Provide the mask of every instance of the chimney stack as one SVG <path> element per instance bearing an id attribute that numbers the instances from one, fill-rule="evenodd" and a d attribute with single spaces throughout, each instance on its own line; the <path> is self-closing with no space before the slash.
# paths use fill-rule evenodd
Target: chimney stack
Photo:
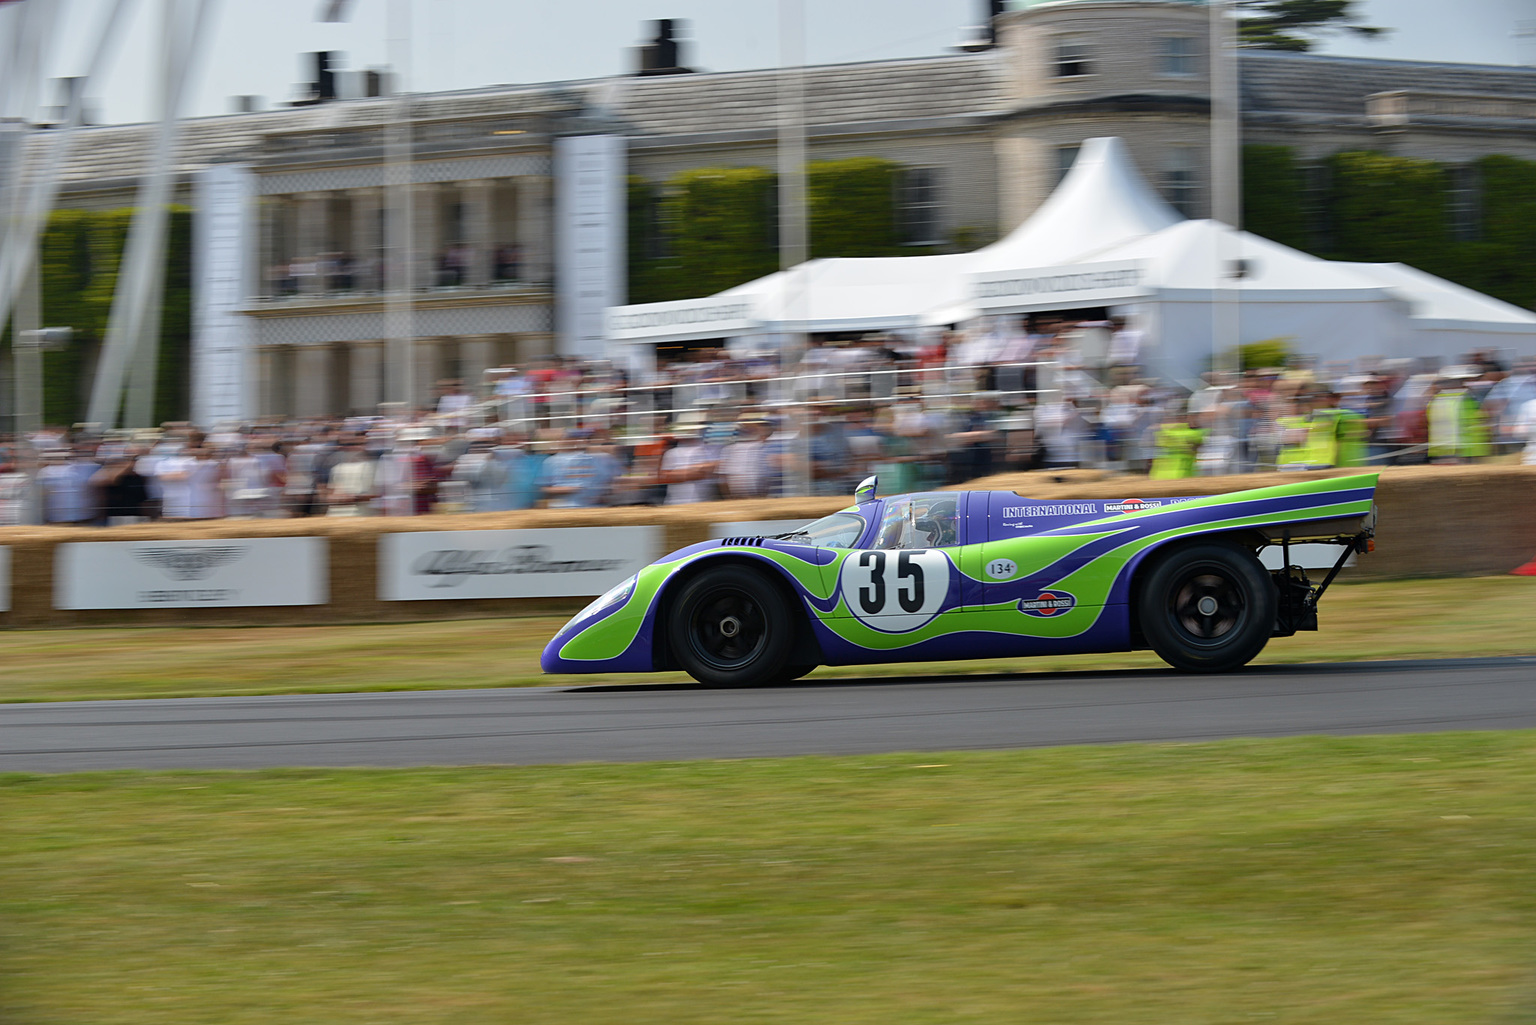
<path id="1" fill-rule="evenodd" d="M 681 45 L 676 37 L 676 31 L 682 28 L 683 23 L 673 19 L 662 19 L 653 23 L 656 35 L 654 39 L 639 48 L 639 76 L 652 76 L 690 73 L 691 69 L 680 65 Z"/>

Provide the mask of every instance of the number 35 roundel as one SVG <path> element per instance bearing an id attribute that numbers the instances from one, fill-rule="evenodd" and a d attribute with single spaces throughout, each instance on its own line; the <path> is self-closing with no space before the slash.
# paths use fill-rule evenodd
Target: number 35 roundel
<path id="1" fill-rule="evenodd" d="M 915 630 L 934 618 L 943 607 L 950 584 L 950 560 L 944 552 L 935 549 L 894 551 L 870 550 L 851 553 L 843 562 L 840 573 L 840 588 L 852 616 L 879 631 L 897 633 Z"/>

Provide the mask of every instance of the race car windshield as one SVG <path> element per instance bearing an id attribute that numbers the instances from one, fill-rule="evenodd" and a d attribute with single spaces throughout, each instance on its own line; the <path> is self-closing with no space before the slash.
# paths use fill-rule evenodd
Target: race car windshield
<path id="1" fill-rule="evenodd" d="M 835 513 L 812 522 L 806 526 L 781 537 L 787 540 L 803 541 L 821 547 L 849 549 L 863 533 L 866 525 L 862 517 L 851 513 Z"/>

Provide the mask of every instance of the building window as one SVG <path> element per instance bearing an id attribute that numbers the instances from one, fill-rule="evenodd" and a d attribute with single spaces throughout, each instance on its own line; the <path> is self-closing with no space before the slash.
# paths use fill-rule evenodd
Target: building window
<path id="1" fill-rule="evenodd" d="M 1056 151 L 1057 158 L 1056 177 L 1057 185 L 1067 176 L 1077 157 L 1080 146 L 1059 146 Z"/>
<path id="2" fill-rule="evenodd" d="M 1450 174 L 1448 204 L 1451 231 L 1454 239 L 1461 241 L 1474 241 L 1480 237 L 1482 216 L 1480 176 L 1476 165 L 1461 165 L 1452 168 Z"/>
<path id="3" fill-rule="evenodd" d="M 1056 55 L 1055 76 L 1059 78 L 1068 78 L 1086 76 L 1092 74 L 1088 43 L 1086 37 L 1079 35 L 1059 36 L 1056 43 Z"/>
<path id="4" fill-rule="evenodd" d="M 1162 51 L 1160 57 L 1160 70 L 1162 74 L 1170 76 L 1193 76 L 1196 72 L 1196 41 L 1192 37 L 1178 36 L 1164 36 L 1162 40 Z"/>
<path id="5" fill-rule="evenodd" d="M 932 245 L 942 242 L 941 230 L 939 172 L 935 167 L 911 167 L 903 170 L 900 177 L 898 203 L 903 243 L 911 245 Z"/>
<path id="6" fill-rule="evenodd" d="M 1187 146 L 1175 146 L 1168 151 L 1163 178 L 1163 193 L 1166 200 L 1185 217 L 1194 217 L 1196 213 L 1196 196 L 1197 190 L 1195 148 Z"/>

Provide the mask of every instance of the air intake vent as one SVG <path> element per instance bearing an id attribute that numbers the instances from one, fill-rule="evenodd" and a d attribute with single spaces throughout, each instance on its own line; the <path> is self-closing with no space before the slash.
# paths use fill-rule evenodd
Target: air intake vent
<path id="1" fill-rule="evenodd" d="M 763 536 L 741 536 L 739 537 L 728 537 L 721 539 L 722 546 L 761 547 L 765 539 Z"/>

